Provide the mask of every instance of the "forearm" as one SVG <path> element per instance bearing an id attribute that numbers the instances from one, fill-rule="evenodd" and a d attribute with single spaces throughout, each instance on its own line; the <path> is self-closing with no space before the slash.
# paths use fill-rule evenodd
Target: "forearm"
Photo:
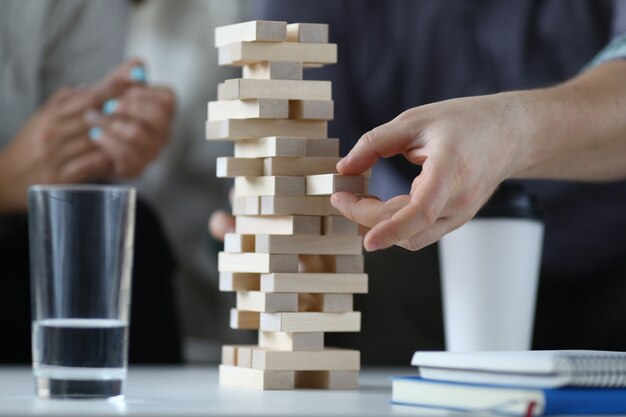
<path id="1" fill-rule="evenodd" d="M 551 88 L 516 93 L 522 113 L 528 127 L 526 145 L 527 151 L 522 157 L 521 169 L 513 173 L 513 177 L 526 178 L 564 179 L 590 181 L 608 181 L 626 178 L 626 61 L 614 61 L 592 69 L 567 82 Z"/>

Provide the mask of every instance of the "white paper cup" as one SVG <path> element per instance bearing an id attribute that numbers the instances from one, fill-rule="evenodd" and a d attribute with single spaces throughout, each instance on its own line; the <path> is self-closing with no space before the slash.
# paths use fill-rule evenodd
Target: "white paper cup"
<path id="1" fill-rule="evenodd" d="M 529 350 L 531 346 L 544 227 L 538 218 L 497 218 L 476 218 L 443 238 L 439 245 L 446 345 L 446 350 L 455 351 Z"/>

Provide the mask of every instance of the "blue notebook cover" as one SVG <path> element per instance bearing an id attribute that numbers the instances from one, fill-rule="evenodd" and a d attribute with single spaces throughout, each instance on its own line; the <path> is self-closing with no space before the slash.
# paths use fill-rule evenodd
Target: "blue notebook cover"
<path id="1" fill-rule="evenodd" d="M 393 377 L 392 403 L 396 404 L 462 411 L 488 411 L 494 414 L 517 416 L 518 415 L 527 415 L 531 403 L 535 403 L 530 409 L 532 415 L 597 415 L 626 414 L 626 388 L 586 388 L 570 387 L 545 389 L 528 387 L 519 387 L 426 380 L 419 377 Z"/>

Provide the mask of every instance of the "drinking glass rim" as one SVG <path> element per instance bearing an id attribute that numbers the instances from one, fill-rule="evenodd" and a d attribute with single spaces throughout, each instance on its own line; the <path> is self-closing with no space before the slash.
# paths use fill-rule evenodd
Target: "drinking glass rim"
<path id="1" fill-rule="evenodd" d="M 135 187 L 128 185 L 116 185 L 82 184 L 36 184 L 29 187 L 29 192 L 61 191 L 66 191 L 79 192 L 83 191 L 87 192 L 106 191 L 112 192 L 135 191 Z"/>

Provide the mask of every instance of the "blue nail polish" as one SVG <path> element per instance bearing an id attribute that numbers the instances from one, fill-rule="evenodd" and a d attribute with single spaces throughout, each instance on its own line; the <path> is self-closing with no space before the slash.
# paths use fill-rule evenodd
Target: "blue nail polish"
<path id="1" fill-rule="evenodd" d="M 120 102 L 116 99 L 109 99 L 103 104 L 102 109 L 103 114 L 107 115 L 111 115 L 112 114 L 117 110 L 119 103 Z"/>
<path id="2" fill-rule="evenodd" d="M 101 127 L 93 127 L 89 129 L 88 135 L 91 141 L 96 141 L 96 142 L 100 140 L 102 136 L 103 132 Z"/>
<path id="3" fill-rule="evenodd" d="M 132 81 L 144 84 L 147 82 L 147 76 L 145 68 L 141 66 L 133 66 L 129 72 L 129 76 Z"/>

